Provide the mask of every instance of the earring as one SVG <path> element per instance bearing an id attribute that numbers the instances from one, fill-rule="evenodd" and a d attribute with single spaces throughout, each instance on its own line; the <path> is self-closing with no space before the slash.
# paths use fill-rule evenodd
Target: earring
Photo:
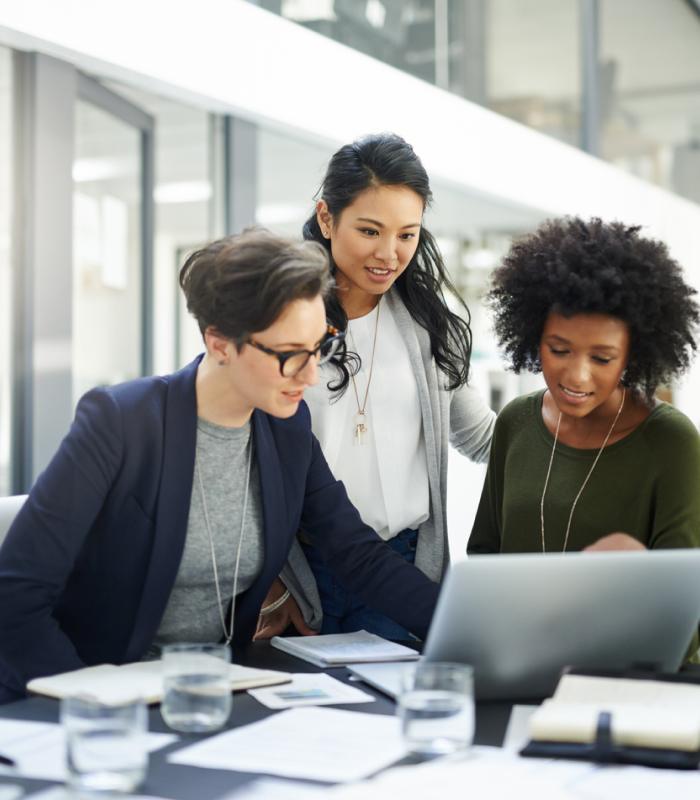
<path id="1" fill-rule="evenodd" d="M 226 366 L 228 362 L 224 359 L 218 361 L 218 365 L 221 366 Z"/>

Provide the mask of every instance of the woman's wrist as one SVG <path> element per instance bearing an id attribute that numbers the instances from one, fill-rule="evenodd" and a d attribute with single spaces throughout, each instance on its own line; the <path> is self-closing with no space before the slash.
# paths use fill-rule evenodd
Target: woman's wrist
<path id="1" fill-rule="evenodd" d="M 259 612 L 261 616 L 264 616 L 274 612 L 278 609 L 288 600 L 291 595 L 289 590 L 287 588 L 281 596 L 271 603 L 262 607 Z"/>

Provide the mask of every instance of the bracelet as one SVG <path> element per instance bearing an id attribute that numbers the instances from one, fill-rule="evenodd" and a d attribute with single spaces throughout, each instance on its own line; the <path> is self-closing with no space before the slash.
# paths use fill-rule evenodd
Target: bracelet
<path id="1" fill-rule="evenodd" d="M 288 600 L 291 595 L 289 590 L 287 589 L 278 599 L 267 605 L 262 607 L 259 612 L 261 616 L 267 615 L 277 610 Z"/>

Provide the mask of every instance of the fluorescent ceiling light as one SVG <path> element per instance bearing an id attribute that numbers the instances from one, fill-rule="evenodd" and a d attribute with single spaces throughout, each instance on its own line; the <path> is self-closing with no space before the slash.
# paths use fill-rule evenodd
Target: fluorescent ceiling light
<path id="1" fill-rule="evenodd" d="M 384 25 L 386 17 L 386 8 L 380 0 L 368 0 L 365 11 L 365 15 L 369 23 L 376 28 L 382 28 Z"/>
<path id="2" fill-rule="evenodd" d="M 188 181 L 184 182 L 177 182 L 165 183 L 157 185 L 154 190 L 154 198 L 156 203 L 161 204 L 174 204 L 198 202 L 203 202 L 209 200 L 212 195 L 212 191 L 211 184 L 207 181 Z"/>
<path id="3" fill-rule="evenodd" d="M 333 21 L 336 19 L 333 7 L 333 0 L 283 0 L 281 8 L 281 15 L 285 18 L 299 23 L 322 20 L 329 20 Z"/>
<path id="4" fill-rule="evenodd" d="M 72 174 L 73 180 L 77 183 L 81 183 L 112 179 L 126 175 L 131 174 L 131 170 L 127 168 L 125 160 L 102 158 L 81 158 L 74 161 L 72 169 Z"/>

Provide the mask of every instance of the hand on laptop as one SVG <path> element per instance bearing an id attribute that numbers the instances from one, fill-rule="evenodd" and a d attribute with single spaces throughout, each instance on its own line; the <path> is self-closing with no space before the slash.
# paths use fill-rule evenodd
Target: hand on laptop
<path id="1" fill-rule="evenodd" d="M 286 592 L 289 596 L 281 605 L 270 612 L 259 616 L 254 640 L 268 639 L 281 634 L 292 624 L 300 635 L 315 635 L 319 633 L 307 626 L 302 613 L 294 597 L 288 593 L 282 581 L 278 578 L 272 584 L 263 604 L 263 609 L 267 606 L 274 605 Z"/>
<path id="2" fill-rule="evenodd" d="M 636 539 L 624 532 L 615 532 L 602 537 L 584 549 L 584 551 L 615 551 L 646 550 L 647 548 Z"/>

